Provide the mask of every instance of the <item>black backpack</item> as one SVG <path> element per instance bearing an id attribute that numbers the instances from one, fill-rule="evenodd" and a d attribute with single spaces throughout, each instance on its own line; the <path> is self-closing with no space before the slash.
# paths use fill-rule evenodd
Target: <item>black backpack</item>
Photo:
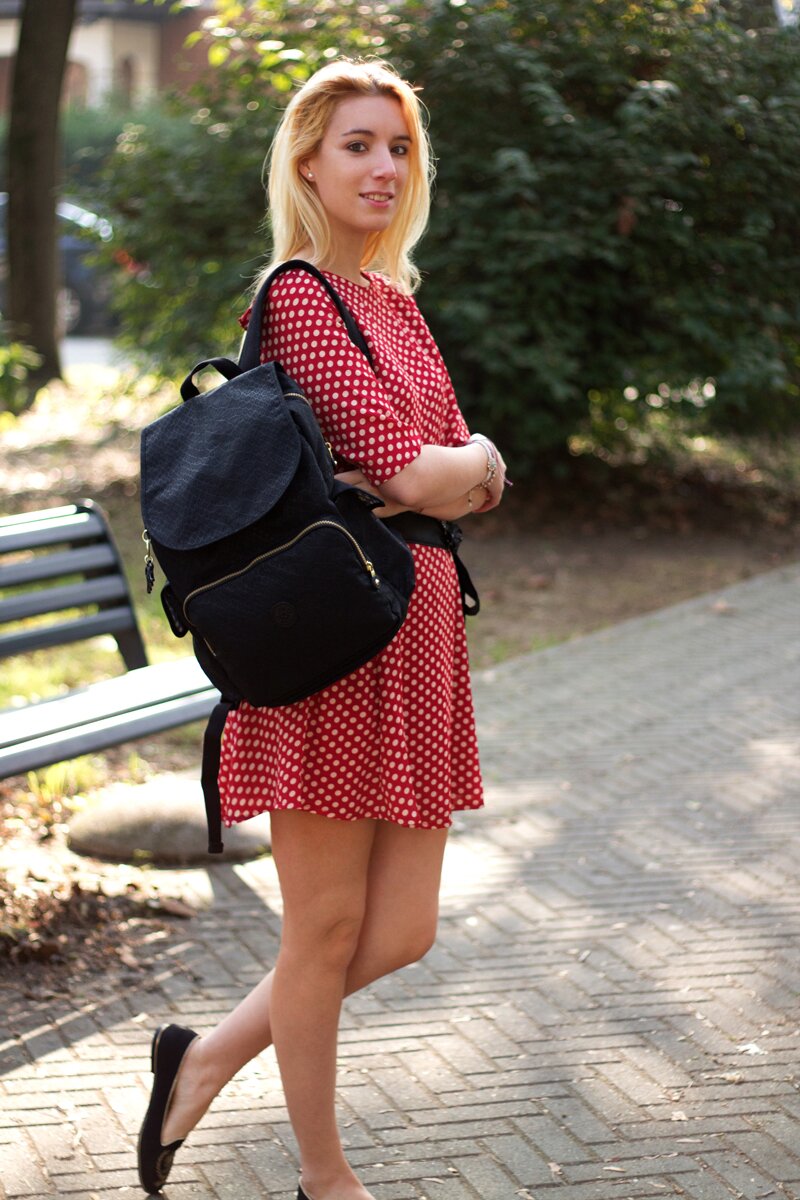
<path id="1" fill-rule="evenodd" d="M 255 299 L 238 364 L 221 357 L 198 363 L 180 386 L 183 403 L 143 429 L 141 447 L 142 509 L 148 553 L 148 591 L 153 587 L 151 547 L 167 578 L 161 599 L 173 632 L 180 637 L 191 633 L 198 662 L 224 698 L 207 727 L 203 776 L 212 851 L 221 849 L 217 777 L 220 735 L 228 712 L 243 698 L 257 706 L 280 706 L 300 700 L 355 670 L 386 646 L 403 623 L 414 584 L 413 560 L 405 539 L 374 516 L 377 498 L 335 479 L 333 457 L 301 388 L 274 362 L 259 364 L 262 317 L 270 283 L 286 270 L 302 268 L 320 281 L 336 305 L 351 338 L 372 364 L 369 349 L 354 319 L 328 280 L 310 264 L 295 259 L 279 266 L 262 285 Z M 193 377 L 205 367 L 215 367 L 227 380 L 209 392 L 199 393 Z"/>

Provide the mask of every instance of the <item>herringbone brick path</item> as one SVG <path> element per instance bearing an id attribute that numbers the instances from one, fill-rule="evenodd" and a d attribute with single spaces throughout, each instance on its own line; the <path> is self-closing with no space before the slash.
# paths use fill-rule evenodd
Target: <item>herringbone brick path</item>
<path id="1" fill-rule="evenodd" d="M 800 994 L 798 828 L 800 824 L 800 567 L 779 571 L 504 666 L 475 680 L 489 803 L 483 813 L 460 816 L 448 852 L 440 941 L 424 962 L 348 1001 L 341 1040 L 341 1109 L 350 1155 L 379 1200 L 622 1200 L 654 1196 L 707 1200 L 800 1199 Z M 167 1018 L 207 1029 L 258 979 L 277 946 L 279 903 L 269 861 L 194 873 L 195 886 L 213 889 L 213 903 L 164 954 L 146 985 L 101 1005 L 41 1005 L 2 1047 L 5 1076 L 0 1091 L 0 1150 L 4 1196 L 112 1198 L 137 1195 L 132 1150 L 148 1087 L 148 1030 Z M 265 1054 L 229 1087 L 181 1152 L 168 1200 L 277 1200 L 295 1195 L 296 1162 L 273 1059 Z"/>

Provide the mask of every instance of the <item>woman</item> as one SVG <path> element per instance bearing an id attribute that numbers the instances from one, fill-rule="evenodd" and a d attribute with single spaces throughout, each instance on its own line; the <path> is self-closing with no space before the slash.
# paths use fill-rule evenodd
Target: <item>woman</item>
<path id="1" fill-rule="evenodd" d="M 142 1185 L 157 1190 L 166 1179 L 174 1152 L 227 1081 L 254 1056 L 274 1044 L 301 1161 L 299 1200 L 374 1200 L 345 1160 L 334 1113 L 337 1034 L 342 998 L 427 953 L 435 937 L 442 858 L 452 811 L 482 806 L 463 617 L 453 557 L 438 545 L 412 545 L 417 582 L 405 623 L 388 647 L 362 668 L 309 699 L 277 709 L 255 709 L 244 703 L 227 720 L 219 774 L 224 818 L 227 824 L 270 810 L 272 845 L 284 906 L 281 944 L 275 968 L 213 1032 L 201 1038 L 181 1026 L 166 1026 L 153 1039 L 154 1087 L 139 1143 Z M 262 334 L 262 360 L 276 359 L 306 392 L 340 465 L 340 477 L 381 497 L 383 519 L 411 510 L 448 521 L 497 506 L 504 487 L 505 465 L 490 441 L 467 431 L 438 350 L 410 294 L 417 275 L 408 254 L 426 226 L 429 198 L 429 149 L 416 94 L 385 63 L 339 60 L 317 72 L 290 101 L 271 149 L 269 195 L 274 244 L 273 265 L 299 257 L 320 267 L 350 309 L 370 345 L 376 370 L 353 344 L 322 284 L 301 269 L 285 272 L 272 286 Z"/>

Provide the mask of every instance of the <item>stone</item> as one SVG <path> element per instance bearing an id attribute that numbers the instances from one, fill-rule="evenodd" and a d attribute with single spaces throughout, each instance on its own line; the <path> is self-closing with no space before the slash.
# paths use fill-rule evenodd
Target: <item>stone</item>
<path id="1" fill-rule="evenodd" d="M 209 854 L 204 800 L 199 780 L 176 774 L 161 774 L 142 784 L 118 783 L 104 790 L 95 803 L 75 815 L 69 823 L 68 843 L 71 850 L 80 854 L 120 862 L 208 866 L 225 861 L 245 861 L 267 853 L 270 848 L 269 814 L 263 814 L 223 831 L 224 850 L 222 854 Z"/>

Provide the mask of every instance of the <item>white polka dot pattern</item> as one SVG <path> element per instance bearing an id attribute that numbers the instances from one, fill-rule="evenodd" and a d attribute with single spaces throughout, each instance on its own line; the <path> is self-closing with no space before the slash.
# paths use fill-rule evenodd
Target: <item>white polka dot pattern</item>
<path id="1" fill-rule="evenodd" d="M 383 819 L 416 829 L 449 827 L 453 810 L 480 807 L 483 803 L 464 625 L 457 579 L 451 556 L 440 548 L 413 546 L 417 582 L 405 623 L 388 647 L 357 671 L 305 700 L 276 709 L 254 708 L 245 702 L 227 718 L 219 774 L 223 819 L 227 826 L 269 809 L 300 809 L 336 819 Z M 415 302 L 372 274 L 367 288 L 330 274 L 367 339 L 376 364 L 376 374 L 349 339 L 336 310 L 319 282 L 301 272 L 290 272 L 278 279 L 270 292 L 269 335 L 262 343 L 262 360 L 276 358 L 305 391 L 338 458 L 357 465 L 378 485 L 414 459 L 423 443 L 461 444 L 469 437 L 444 365 Z"/>

